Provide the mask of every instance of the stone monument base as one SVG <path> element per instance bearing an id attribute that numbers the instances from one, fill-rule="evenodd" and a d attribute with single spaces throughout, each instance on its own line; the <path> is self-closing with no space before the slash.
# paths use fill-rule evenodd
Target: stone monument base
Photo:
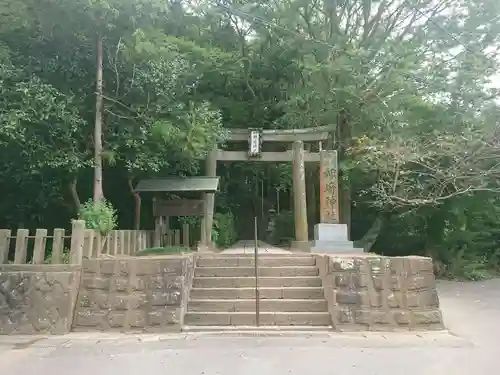
<path id="1" fill-rule="evenodd" d="M 348 240 L 348 229 L 346 224 L 331 224 L 321 223 L 314 226 L 314 240 L 311 247 L 311 252 L 324 253 L 363 253 L 363 249 L 355 248 L 353 242 Z"/>

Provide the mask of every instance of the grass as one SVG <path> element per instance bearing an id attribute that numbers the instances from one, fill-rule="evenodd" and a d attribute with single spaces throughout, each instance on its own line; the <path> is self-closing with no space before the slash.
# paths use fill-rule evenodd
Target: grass
<path id="1" fill-rule="evenodd" d="M 138 256 L 159 255 L 164 255 L 177 254 L 191 251 L 186 247 L 156 247 L 154 248 L 147 248 L 139 251 L 134 255 Z"/>

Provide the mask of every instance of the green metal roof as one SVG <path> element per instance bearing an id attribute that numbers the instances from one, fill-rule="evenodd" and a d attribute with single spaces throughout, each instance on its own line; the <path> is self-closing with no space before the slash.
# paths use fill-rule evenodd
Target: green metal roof
<path id="1" fill-rule="evenodd" d="M 187 177 L 183 178 L 160 178 L 156 179 L 140 180 L 135 189 L 136 192 L 213 192 L 217 191 L 219 182 L 219 177 Z"/>

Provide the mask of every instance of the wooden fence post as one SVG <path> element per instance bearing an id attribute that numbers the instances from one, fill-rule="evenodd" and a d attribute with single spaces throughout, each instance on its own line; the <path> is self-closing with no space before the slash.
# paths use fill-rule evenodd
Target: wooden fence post
<path id="1" fill-rule="evenodd" d="M 15 256 L 14 263 L 17 264 L 25 264 L 27 259 L 27 250 L 29 231 L 28 229 L 18 229 L 17 231 L 15 249 Z"/>
<path id="2" fill-rule="evenodd" d="M 113 256 L 117 255 L 118 235 L 117 231 L 116 230 L 112 230 L 109 234 L 109 240 L 108 238 L 109 244 L 109 255 L 113 255 Z"/>
<path id="3" fill-rule="evenodd" d="M 6 229 L 2 229 L 1 231 L 0 229 L 0 264 L 7 264 L 8 262 L 8 258 L 10 246 L 10 242 L 11 230 Z"/>
<path id="4" fill-rule="evenodd" d="M 73 220 L 72 225 L 71 241 L 70 256 L 70 264 L 82 264 L 83 256 L 84 233 L 85 231 L 85 222 L 82 220 Z"/>
<path id="5" fill-rule="evenodd" d="M 180 231 L 179 229 L 175 229 L 173 232 L 174 244 L 175 247 L 179 247 L 181 246 L 180 237 Z"/>
<path id="6" fill-rule="evenodd" d="M 189 248 L 190 244 L 189 223 L 185 223 L 183 224 L 182 233 L 183 242 L 182 244 L 183 246 Z"/>
<path id="7" fill-rule="evenodd" d="M 47 229 L 36 229 L 33 254 L 33 259 L 32 263 L 35 264 L 43 264 L 45 259 L 45 254 L 47 234 Z"/>
<path id="8" fill-rule="evenodd" d="M 64 229 L 56 228 L 58 229 L 54 229 L 53 236 L 52 250 L 51 257 L 51 263 L 54 264 L 61 264 L 62 262 L 62 256 L 64 249 L 64 241 L 65 231 Z"/>

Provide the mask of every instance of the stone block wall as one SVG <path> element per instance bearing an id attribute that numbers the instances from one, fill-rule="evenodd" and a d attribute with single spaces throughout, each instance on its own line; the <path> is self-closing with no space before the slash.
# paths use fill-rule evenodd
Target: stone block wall
<path id="1" fill-rule="evenodd" d="M 0 265 L 0 334 L 38 334 L 42 333 L 59 334 L 64 334 L 70 331 L 80 276 L 80 267 L 64 265 Z"/>
<path id="2" fill-rule="evenodd" d="M 73 328 L 77 330 L 90 330 L 153 331 L 157 330 L 166 331 L 175 331 L 180 330 L 187 301 L 189 284 L 194 265 L 193 256 L 183 255 L 183 256 L 124 258 L 89 260 L 84 260 L 83 264 L 81 285 L 77 303 Z"/>
<path id="3" fill-rule="evenodd" d="M 376 331 L 407 330 L 435 330 L 444 329 L 442 315 L 440 309 L 433 270 L 432 259 L 423 257 L 385 257 L 365 255 L 355 256 L 344 256 L 316 255 L 316 261 L 322 278 L 324 290 L 332 320 L 333 325 L 337 330 L 346 331 L 371 330 Z"/>

